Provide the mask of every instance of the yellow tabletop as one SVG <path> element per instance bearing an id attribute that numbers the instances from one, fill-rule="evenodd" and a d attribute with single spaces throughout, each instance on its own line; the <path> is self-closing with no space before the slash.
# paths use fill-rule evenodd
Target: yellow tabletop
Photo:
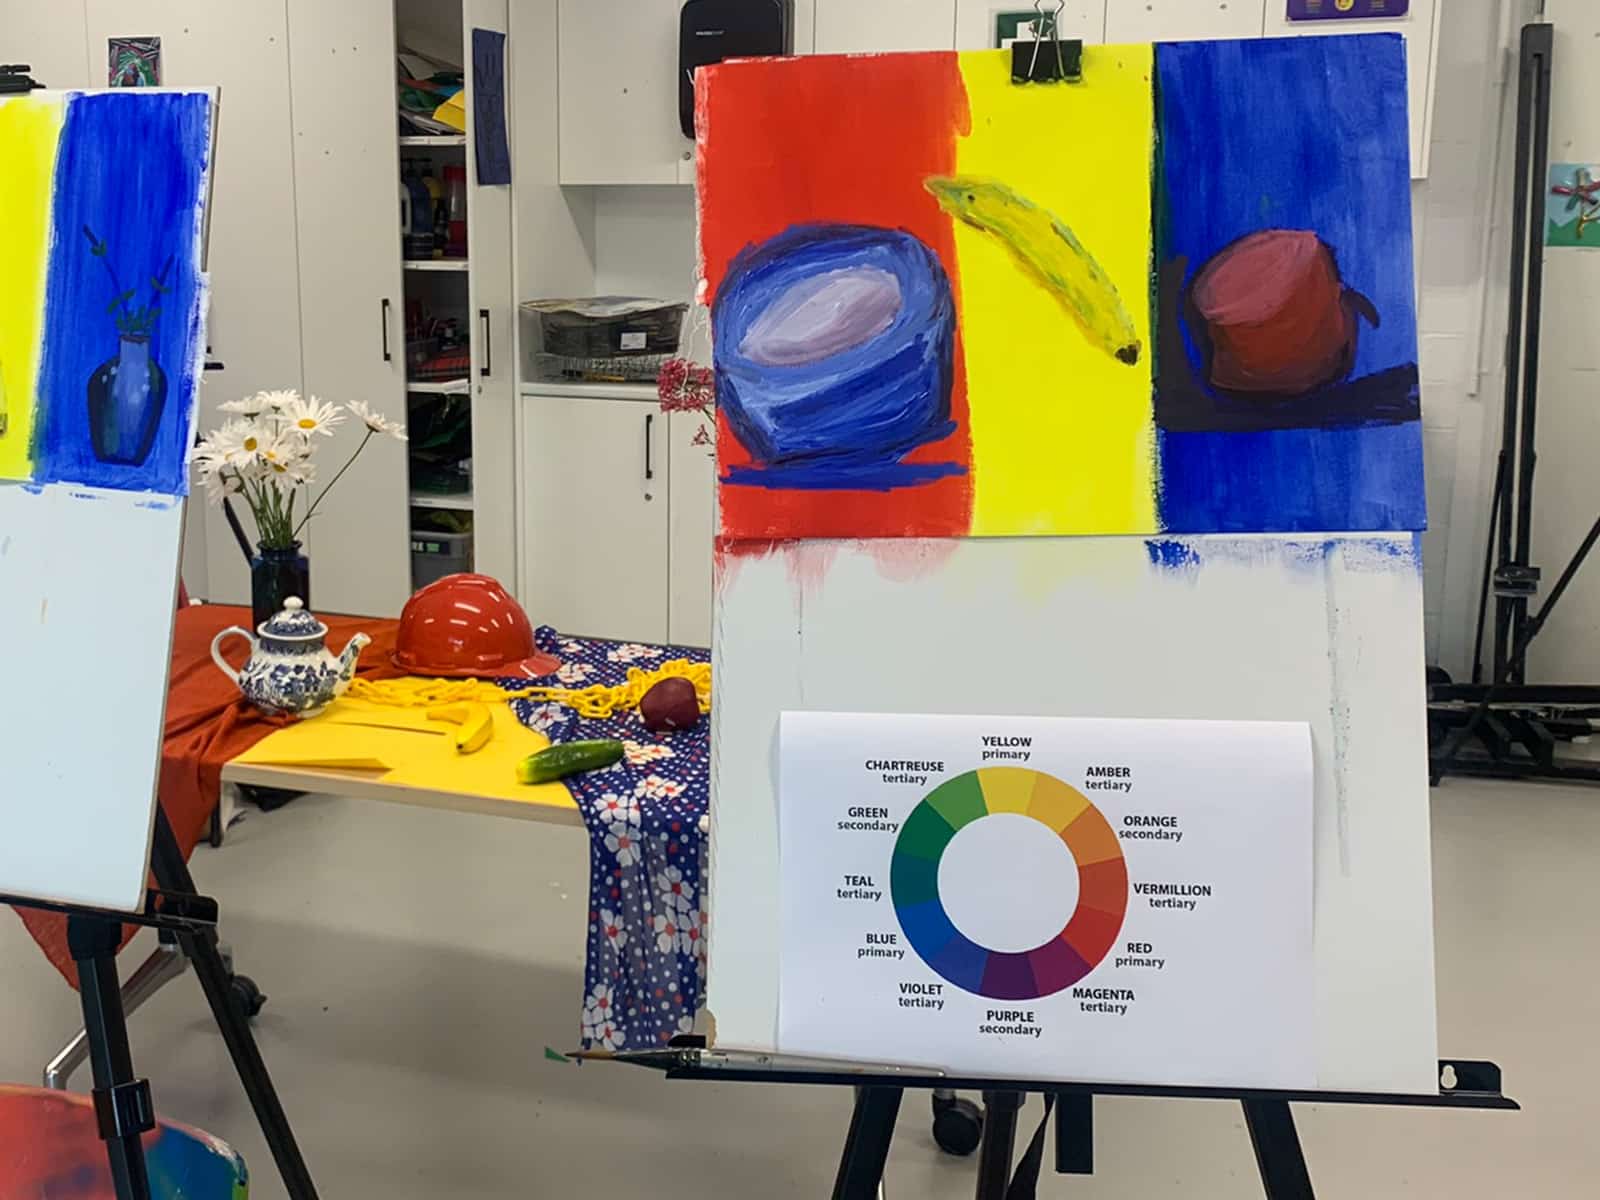
<path id="1" fill-rule="evenodd" d="M 563 784 L 518 785 L 514 768 L 522 758 L 549 745 L 548 740 L 518 722 L 509 704 L 494 704 L 495 735 L 478 752 L 462 755 L 454 749 L 455 726 L 427 720 L 422 709 L 401 709 L 341 697 L 319 715 L 274 732 L 223 768 L 224 782 L 323 793 L 564 824 L 582 824 L 580 812 Z"/>

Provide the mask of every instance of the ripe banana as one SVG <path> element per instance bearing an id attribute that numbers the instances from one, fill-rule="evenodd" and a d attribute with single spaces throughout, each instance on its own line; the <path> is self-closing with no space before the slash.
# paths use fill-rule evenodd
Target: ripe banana
<path id="1" fill-rule="evenodd" d="M 460 727 L 455 739 L 455 746 L 458 753 L 469 754 L 482 748 L 492 737 L 494 724 L 492 711 L 485 703 L 467 702 L 430 708 L 426 714 L 429 719 L 455 724 Z"/>
<path id="2" fill-rule="evenodd" d="M 1063 221 L 1003 184 L 981 178 L 932 176 L 923 182 L 943 210 L 974 227 L 995 236 L 1065 304 L 1090 342 L 1129 366 L 1138 364 L 1142 344 L 1119 294 L 1104 270 Z"/>

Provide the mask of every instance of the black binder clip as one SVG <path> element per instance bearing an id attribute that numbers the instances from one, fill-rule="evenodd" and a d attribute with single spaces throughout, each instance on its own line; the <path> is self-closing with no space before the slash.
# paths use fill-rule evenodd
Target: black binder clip
<path id="1" fill-rule="evenodd" d="M 1035 0 L 1034 7 L 1037 17 L 1031 24 L 1034 38 L 1030 41 L 1019 39 L 1012 45 L 1012 83 L 1017 84 L 1034 83 L 1079 82 L 1082 78 L 1082 43 L 1081 39 L 1063 40 L 1058 37 L 1060 16 L 1065 7 L 1065 0 L 1058 0 L 1053 14 L 1045 15 L 1041 0 Z"/>

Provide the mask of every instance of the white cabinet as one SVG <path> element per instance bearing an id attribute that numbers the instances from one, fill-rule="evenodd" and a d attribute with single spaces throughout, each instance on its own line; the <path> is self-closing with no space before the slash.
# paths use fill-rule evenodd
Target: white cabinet
<path id="1" fill-rule="evenodd" d="M 979 50 L 996 48 L 996 17 L 1001 13 L 1025 12 L 1031 7 L 1028 3 L 1019 4 L 1012 0 L 956 0 L 956 48 L 960 50 Z M 1059 16 L 1062 37 L 1100 44 L 1104 39 L 1106 20 L 1106 0 L 1074 0 Z M 1047 5 L 1045 11 L 1050 12 L 1054 5 Z"/>
<path id="2" fill-rule="evenodd" d="M 904 51 L 949 50 L 955 46 L 956 0 L 815 0 L 815 53 L 822 54 Z"/>
<path id="3" fill-rule="evenodd" d="M 693 142 L 681 133 L 678 108 L 679 0 L 631 0 L 626 6 L 594 0 L 560 0 L 558 15 L 559 65 L 560 180 L 564 184 L 669 184 L 692 181 Z"/>
<path id="4" fill-rule="evenodd" d="M 669 416 L 669 541 L 668 640 L 675 645 L 709 647 L 711 642 L 713 598 L 713 554 L 716 501 L 716 474 L 714 452 L 715 421 L 694 413 L 678 412 Z"/>
<path id="5" fill-rule="evenodd" d="M 301 270 L 301 335 L 305 390 L 332 401 L 365 400 L 394 418 L 405 413 L 402 291 L 395 97 L 394 0 L 287 0 L 292 43 L 289 61 L 293 105 L 294 194 Z M 314 603 L 320 611 L 396 616 L 411 592 L 406 446 L 392 439 L 376 437 L 320 510 L 309 531 Z M 359 443 L 365 429 L 349 421 L 318 453 L 325 482 Z M 219 175 L 230 168 L 219 157 Z"/>
<path id="6" fill-rule="evenodd" d="M 659 643 L 668 639 L 668 444 L 666 417 L 652 401 L 529 394 L 522 399 L 524 510 L 522 517 L 522 600 L 533 622 L 552 624 L 564 633 Z"/>

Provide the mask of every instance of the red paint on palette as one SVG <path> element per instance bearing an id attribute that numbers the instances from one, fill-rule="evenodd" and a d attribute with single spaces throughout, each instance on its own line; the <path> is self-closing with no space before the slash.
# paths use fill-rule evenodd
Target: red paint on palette
<path id="1" fill-rule="evenodd" d="M 903 56 L 846 56 L 806 59 L 793 65 L 766 63 L 754 71 L 733 63 L 703 70 L 717 85 L 698 88 L 700 133 L 716 150 L 700 156 L 702 266 L 711 301 L 736 254 L 799 224 L 825 223 L 874 226 L 911 233 L 934 251 L 956 288 L 960 289 L 952 225 L 923 184 L 927 176 L 955 173 L 957 139 L 970 132 L 970 113 L 956 54 Z M 963 353 L 957 344 L 951 402 L 954 434 L 906 454 L 906 464 L 960 463 L 966 473 L 886 493 L 855 490 L 770 490 L 753 485 L 721 488 L 722 529 L 775 538 L 945 537 L 966 535 L 972 512 L 971 447 Z M 751 465 L 752 458 L 719 414 L 716 438 L 721 470 Z"/>

